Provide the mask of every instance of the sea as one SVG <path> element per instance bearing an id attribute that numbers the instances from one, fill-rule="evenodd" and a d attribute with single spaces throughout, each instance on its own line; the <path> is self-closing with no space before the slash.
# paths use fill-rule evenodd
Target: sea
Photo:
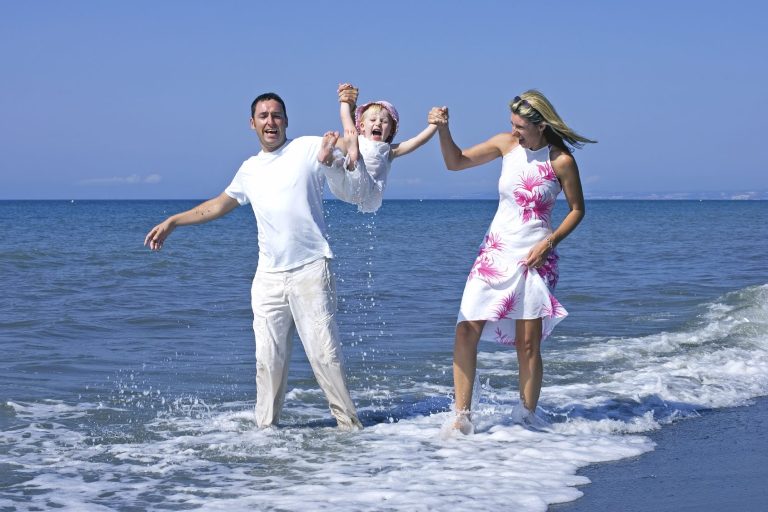
<path id="1" fill-rule="evenodd" d="M 339 297 L 338 317 L 349 383 L 364 429 L 356 433 L 337 430 L 299 342 L 294 345 L 284 413 L 279 428 L 258 429 L 254 421 L 255 364 L 249 293 L 258 257 L 255 220 L 249 206 L 209 224 L 176 229 L 159 253 L 142 247 L 145 234 L 168 215 L 194 206 L 198 201 L 74 201 L 0 201 L 0 511 L 29 510 L 143 511 L 148 510 L 377 511 L 480 510 L 546 511 L 549 505 L 577 499 L 588 480 L 576 472 L 586 465 L 639 456 L 655 449 L 649 434 L 679 421 L 695 421 L 703 411 L 747 404 L 768 392 L 768 201 L 587 201 L 585 221 L 560 246 L 560 280 L 555 295 L 570 313 L 543 344 L 544 382 L 536 426 L 519 421 L 516 354 L 511 348 L 482 341 L 474 406 L 476 430 L 470 437 L 451 434 L 453 336 L 462 290 L 479 245 L 497 207 L 497 201 L 387 200 L 376 215 L 362 214 L 346 203 L 327 201 L 326 214 Z M 555 223 L 567 213 L 567 203 L 557 201 Z"/>

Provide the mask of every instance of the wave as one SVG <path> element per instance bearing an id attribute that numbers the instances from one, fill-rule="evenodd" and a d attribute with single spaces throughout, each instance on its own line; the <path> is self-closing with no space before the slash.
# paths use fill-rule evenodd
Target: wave
<path id="1" fill-rule="evenodd" d="M 693 416 L 706 409 L 744 405 L 754 398 L 768 394 L 768 285 L 759 285 L 729 293 L 713 303 L 701 305 L 702 312 L 690 327 L 674 332 L 661 332 L 646 336 L 622 338 L 594 337 L 550 345 L 545 356 L 545 380 L 540 406 L 545 417 L 563 430 L 581 428 L 584 421 L 601 423 L 610 432 L 640 432 L 653 429 L 682 417 Z M 516 375 L 515 355 L 506 351 L 480 355 L 481 376 L 486 376 L 480 405 L 492 418 L 500 407 L 505 416 L 516 400 L 510 400 L 511 390 L 507 385 L 495 386 L 489 381 L 510 380 Z"/>
<path id="2" fill-rule="evenodd" d="M 549 504 L 573 500 L 583 494 L 575 487 L 589 482 L 575 472 L 587 464 L 635 456 L 653 449 L 654 443 L 642 434 L 704 409 L 740 405 L 768 392 L 768 284 L 738 290 L 700 308 L 700 315 L 684 329 L 638 337 L 591 337 L 550 345 L 546 354 L 547 383 L 543 391 L 540 415 L 547 422 L 532 429 L 516 419 L 515 353 L 508 351 L 482 352 L 475 435 L 464 437 L 443 436 L 443 425 L 452 418 L 445 398 L 451 389 L 420 380 L 408 385 L 400 383 L 394 393 L 402 399 L 388 411 L 360 410 L 369 419 L 362 433 L 343 433 L 316 419 L 328 416 L 315 390 L 294 389 L 288 396 L 287 427 L 257 430 L 249 402 L 209 403 L 193 396 L 170 398 L 154 393 L 137 393 L 163 405 L 156 408 L 128 401 L 66 403 L 49 400 L 30 403 L 8 400 L 0 408 L 3 430 L 0 434 L 3 495 L 0 508 L 31 509 L 36 506 L 105 510 L 129 507 L 148 509 L 174 508 L 288 510 L 431 510 L 451 507 L 545 511 Z"/>

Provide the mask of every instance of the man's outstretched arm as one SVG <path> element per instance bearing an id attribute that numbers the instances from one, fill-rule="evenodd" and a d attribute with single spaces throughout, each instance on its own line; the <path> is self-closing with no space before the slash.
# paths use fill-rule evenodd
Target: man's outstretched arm
<path id="1" fill-rule="evenodd" d="M 172 232 L 177 227 L 181 226 L 205 223 L 221 217 L 227 214 L 239 205 L 238 201 L 224 193 L 222 193 L 215 198 L 208 200 L 189 210 L 171 216 L 151 229 L 145 238 L 144 245 L 149 247 L 152 250 L 160 250 L 165 240 Z"/>

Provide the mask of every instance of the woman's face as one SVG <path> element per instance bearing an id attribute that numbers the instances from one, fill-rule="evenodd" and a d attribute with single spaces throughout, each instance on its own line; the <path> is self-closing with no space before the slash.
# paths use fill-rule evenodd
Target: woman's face
<path id="1" fill-rule="evenodd" d="M 518 139 L 520 145 L 527 149 L 538 150 L 547 144 L 543 134 L 546 127 L 544 123 L 535 124 L 518 114 L 512 113 L 511 116 L 512 132 Z"/>

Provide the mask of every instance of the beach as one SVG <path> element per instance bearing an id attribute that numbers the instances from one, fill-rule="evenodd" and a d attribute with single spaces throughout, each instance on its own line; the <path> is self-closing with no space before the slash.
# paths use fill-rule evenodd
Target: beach
<path id="1" fill-rule="evenodd" d="M 480 346 L 474 436 L 454 437 L 442 427 L 452 424 L 452 353 L 456 314 L 469 269 L 498 203 L 494 201 L 390 201 L 375 215 L 361 215 L 353 206 L 331 200 L 325 205 L 338 287 L 338 319 L 351 392 L 365 429 L 356 433 L 338 432 L 298 339 L 294 343 L 285 406 L 279 428 L 259 430 L 254 423 L 255 369 L 250 291 L 258 254 L 253 213 L 244 207 L 213 223 L 177 230 L 161 252 L 154 253 L 141 246 L 147 229 L 172 212 L 194 207 L 191 201 L 0 201 L 0 278 L 7 290 L 0 303 L 0 510 L 123 510 L 424 511 L 458 509 L 540 512 L 564 510 L 759 510 L 766 465 L 760 436 L 765 424 L 768 389 L 768 285 L 764 270 L 768 225 L 743 220 L 765 218 L 768 202 L 590 201 L 588 220 L 560 246 L 561 278 L 555 294 L 570 314 L 543 344 L 544 382 L 538 413 L 549 426 L 537 431 L 519 423 L 516 352 L 491 341 Z M 567 202 L 555 207 L 556 223 L 567 213 Z M 665 243 L 659 243 L 659 226 L 664 226 Z M 98 243 L 81 243 L 99 232 Z"/>
<path id="2" fill-rule="evenodd" d="M 550 506 L 549 512 L 570 512 L 621 511 L 625 512 L 672 511 L 720 512 L 725 511 L 760 511 L 768 508 L 768 436 L 768 398 L 763 397 L 755 400 L 753 405 L 715 410 L 701 411 L 701 417 L 682 420 L 648 435 L 657 445 L 654 451 L 633 458 L 585 467 L 577 473 L 589 478 L 592 483 L 580 488 L 585 495 L 577 501 Z"/>

